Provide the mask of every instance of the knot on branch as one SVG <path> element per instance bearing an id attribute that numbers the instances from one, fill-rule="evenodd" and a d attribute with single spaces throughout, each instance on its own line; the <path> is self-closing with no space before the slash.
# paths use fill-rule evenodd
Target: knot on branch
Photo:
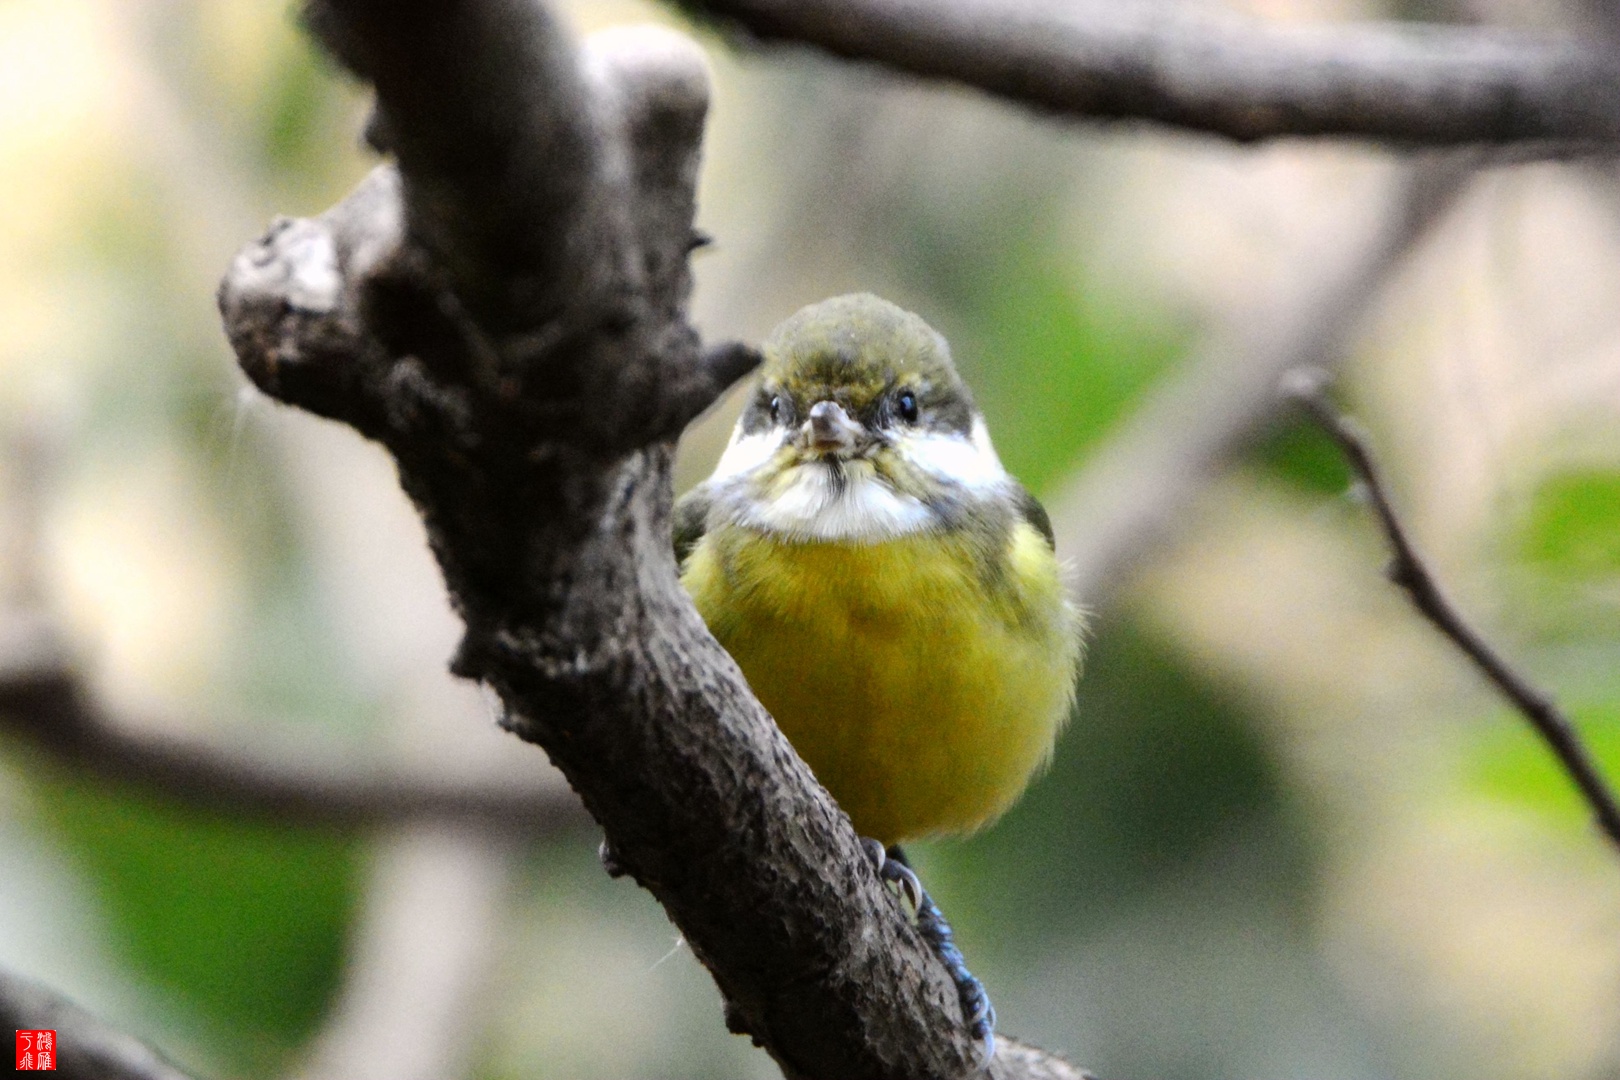
<path id="1" fill-rule="evenodd" d="M 609 457 L 671 438 L 758 360 L 741 345 L 705 352 L 685 318 L 698 155 L 708 96 L 707 64 L 695 45 L 674 32 L 635 27 L 599 34 L 572 58 L 548 96 L 515 104 L 489 83 L 489 102 L 462 102 L 484 118 L 467 129 L 441 106 L 395 88 L 392 65 L 407 66 L 412 58 L 374 49 L 365 60 L 379 87 L 379 122 L 400 162 L 375 169 L 343 202 L 315 219 L 280 219 L 236 256 L 218 297 L 228 333 L 245 374 L 269 396 L 348 423 L 399 452 L 450 459 L 491 452 L 507 461 L 546 458 L 545 444 L 567 444 Z M 530 56 L 502 56 L 508 65 L 555 60 L 541 35 Z M 450 18 L 444 33 L 468 37 L 476 31 Z"/>

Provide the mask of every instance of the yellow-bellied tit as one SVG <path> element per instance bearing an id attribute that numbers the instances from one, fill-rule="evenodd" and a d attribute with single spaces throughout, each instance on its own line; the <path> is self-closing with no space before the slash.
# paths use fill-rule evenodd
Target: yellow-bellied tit
<path id="1" fill-rule="evenodd" d="M 875 838 L 875 860 L 890 880 L 900 879 L 918 911 L 918 922 L 957 977 L 965 1016 L 987 1052 L 993 1052 L 993 1011 L 950 940 L 950 930 L 909 872 L 896 845 L 904 840 L 976 830 L 1006 811 L 1045 762 L 1071 708 L 1080 650 L 1080 617 L 1065 597 L 1048 517 L 1034 498 L 1005 471 L 943 338 L 918 317 L 870 294 L 841 296 L 805 308 L 784 321 L 766 340 L 760 382 L 713 474 L 676 505 L 676 540 L 684 584 L 714 635 L 736 660 L 757 696 L 863 837 Z"/>

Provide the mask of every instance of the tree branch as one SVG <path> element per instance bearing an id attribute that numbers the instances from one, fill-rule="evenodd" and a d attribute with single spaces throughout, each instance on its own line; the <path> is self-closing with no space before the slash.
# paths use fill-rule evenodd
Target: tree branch
<path id="1" fill-rule="evenodd" d="M 498 690 L 512 731 L 545 747 L 603 827 L 615 861 L 657 897 L 720 985 L 731 1030 L 752 1035 L 792 1078 L 941 1077 L 968 1074 L 974 1058 L 949 978 L 877 879 L 848 823 L 753 698 L 734 664 L 709 635 L 678 583 L 669 534 L 671 442 L 685 423 L 758 360 L 746 347 L 702 350 L 685 316 L 696 165 L 708 95 L 704 60 L 685 38 L 652 29 L 601 36 L 578 57 L 543 7 L 528 0 L 325 0 L 310 7 L 310 22 L 343 60 L 378 87 L 376 138 L 399 156 L 319 220 L 283 221 L 236 259 L 220 289 L 221 312 L 244 372 L 271 397 L 346 422 L 392 451 L 467 629 L 453 668 Z M 998 1056 L 992 1075 L 1061 1075 L 1062 1065 L 1034 1050 Z"/>
<path id="2" fill-rule="evenodd" d="M 4 970 L 0 970 L 0 1030 L 48 1029 L 57 1031 L 57 1068 L 60 1080 L 190 1080 L 186 1075 L 145 1044 L 113 1028 L 59 994 Z"/>
<path id="3" fill-rule="evenodd" d="M 1393 556 L 1386 575 L 1407 594 L 1416 609 L 1471 660 L 1478 670 L 1505 696 L 1543 738 L 1592 810 L 1601 830 L 1620 848 L 1620 805 L 1570 721 L 1553 701 L 1514 668 L 1471 627 L 1441 591 L 1399 520 L 1361 428 L 1334 408 L 1326 393 L 1327 378 L 1320 372 L 1304 369 L 1291 373 L 1285 381 L 1285 392 L 1303 406 L 1333 439 L 1364 486 Z"/>
<path id="4" fill-rule="evenodd" d="M 551 836 L 583 829 L 588 821 L 573 793 L 559 786 L 548 789 L 448 783 L 377 772 L 358 774 L 350 767 L 319 768 L 313 764 L 239 753 L 168 736 L 137 734 L 138 726 L 108 718 L 94 702 L 76 669 L 48 646 L 26 649 L 13 640 L 0 673 L 0 731 L 18 736 L 67 767 L 102 780 L 134 786 L 159 796 L 224 815 L 266 817 L 282 822 L 335 827 L 365 827 L 428 819 L 462 821 L 523 837 Z"/>
<path id="5" fill-rule="evenodd" d="M 677 0 L 696 14 L 714 16 L 759 38 L 808 44 L 849 59 L 870 60 L 910 74 L 956 81 L 1014 101 L 1077 117 L 1148 121 L 1249 141 L 1286 136 L 1353 136 L 1403 145 L 1541 143 L 1548 152 L 1567 152 L 1570 143 L 1613 147 L 1620 138 L 1620 66 L 1611 50 L 1569 38 L 1543 38 L 1479 28 L 1382 23 L 1307 28 L 1161 2 L 1069 3 L 1044 0 Z"/>

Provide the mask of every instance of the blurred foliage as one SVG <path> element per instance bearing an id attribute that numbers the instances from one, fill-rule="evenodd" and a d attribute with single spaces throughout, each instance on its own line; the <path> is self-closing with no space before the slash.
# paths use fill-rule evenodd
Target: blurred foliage
<path id="1" fill-rule="evenodd" d="M 972 293 L 974 301 L 960 313 L 973 326 L 978 350 L 974 386 L 995 433 L 997 447 L 1009 469 L 1034 490 L 1044 489 L 1065 475 L 1144 391 L 1150 388 L 1178 356 L 1183 338 L 1140 309 L 1125 309 L 1079 291 L 1073 274 L 1040 239 L 1052 234 L 1038 227 L 1029 235 L 1012 238 L 1000 258 L 990 261 Z"/>
<path id="2" fill-rule="evenodd" d="M 228 358 L 208 295 L 176 291 L 175 279 L 186 280 L 194 256 L 179 243 L 161 178 L 147 175 L 112 181 L 104 197 L 92 200 L 84 233 L 73 242 L 131 295 L 128 323 L 118 354 L 99 366 L 92 380 L 82 455 L 142 467 L 142 457 L 179 446 L 210 526 L 226 535 L 242 602 L 232 613 L 230 667 L 214 674 L 214 700 L 260 715 L 353 736 L 368 730 L 374 718 L 347 675 L 342 645 L 303 534 L 301 512 L 284 463 L 253 421 L 255 412 L 271 407 L 246 388 Z M 286 206 L 335 198 L 357 170 L 354 129 L 356 88 L 302 35 L 292 9 L 256 11 L 249 5 L 180 3 L 152 11 L 147 28 L 152 59 L 184 99 L 197 135 L 213 140 L 217 167 L 244 189 L 221 196 Z M 219 51 L 231 45 L 255 49 L 251 64 L 233 63 Z"/>
<path id="3" fill-rule="evenodd" d="M 1462 774 L 1467 790 L 1531 813 L 1559 829 L 1575 833 L 1593 820 L 1591 810 L 1544 740 L 1519 715 L 1504 713 L 1489 724 L 1462 762 Z M 1578 733 L 1591 752 L 1602 774 L 1611 778 L 1620 777 L 1620 698 L 1576 707 L 1568 711 Z"/>
<path id="4" fill-rule="evenodd" d="M 1338 448 L 1316 423 L 1300 417 L 1287 417 L 1271 425 L 1249 452 L 1250 459 L 1265 468 L 1270 475 L 1302 491 L 1323 494 L 1340 494 L 1351 484 L 1352 474 Z"/>
<path id="5" fill-rule="evenodd" d="M 359 846 L 352 837 L 227 820 L 65 778 L 35 791 L 46 819 L 98 889 L 114 935 L 111 942 L 139 977 L 190 1006 L 216 1057 L 245 1073 L 270 1075 L 285 1069 L 291 1053 L 315 1031 L 337 988 L 346 932 L 357 900 Z"/>
<path id="6" fill-rule="evenodd" d="M 1524 557 L 1534 566 L 1571 578 L 1620 577 L 1620 471 L 1589 469 L 1555 473 L 1538 484 L 1522 529 L 1521 544 Z"/>
<path id="7" fill-rule="evenodd" d="M 309 175 L 330 157 L 329 139 L 334 125 L 332 84 L 337 71 L 314 51 L 307 48 L 294 49 L 285 64 L 279 65 L 266 94 L 264 134 L 264 154 L 266 166 L 272 171 L 290 176 Z"/>

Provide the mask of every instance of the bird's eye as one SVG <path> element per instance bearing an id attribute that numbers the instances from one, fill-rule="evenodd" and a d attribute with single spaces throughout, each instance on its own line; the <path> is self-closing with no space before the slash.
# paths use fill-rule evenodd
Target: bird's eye
<path id="1" fill-rule="evenodd" d="M 919 417 L 919 409 L 917 399 L 911 391 L 907 390 L 900 393 L 896 400 L 897 411 L 901 419 L 907 423 L 915 423 Z"/>
<path id="2" fill-rule="evenodd" d="M 782 412 L 782 402 L 780 396 L 773 396 L 770 401 L 769 406 L 771 421 L 775 423 L 780 421 Z"/>

